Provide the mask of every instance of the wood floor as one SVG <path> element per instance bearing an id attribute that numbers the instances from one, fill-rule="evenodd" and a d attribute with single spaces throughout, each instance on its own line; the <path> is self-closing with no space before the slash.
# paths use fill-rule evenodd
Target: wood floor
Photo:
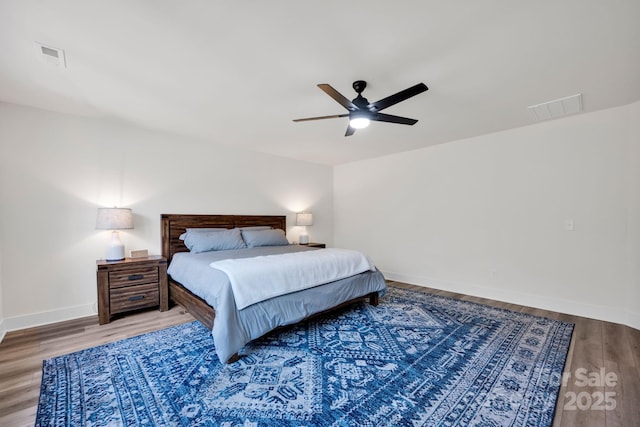
<path id="1" fill-rule="evenodd" d="M 391 285 L 494 306 L 574 323 L 575 329 L 565 369 L 571 376 L 561 388 L 553 426 L 620 427 L 640 426 L 640 331 L 625 326 L 547 311 L 389 281 Z M 179 306 L 175 306 L 170 310 L 162 313 L 154 310 L 133 314 L 117 319 L 106 325 L 99 325 L 97 316 L 8 333 L 0 345 L 0 427 L 34 426 L 41 379 L 42 360 L 52 357 L 164 328 L 193 320 L 192 316 Z"/>

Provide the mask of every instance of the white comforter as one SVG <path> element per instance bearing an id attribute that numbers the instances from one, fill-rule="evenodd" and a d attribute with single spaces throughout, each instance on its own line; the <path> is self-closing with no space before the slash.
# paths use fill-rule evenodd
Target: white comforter
<path id="1" fill-rule="evenodd" d="M 213 262 L 209 265 L 226 273 L 229 277 L 238 311 L 253 304 L 278 296 L 298 291 L 352 276 L 369 270 L 374 271 L 376 266 L 361 252 L 345 249 L 330 248 L 317 250 L 237 259 L 227 259 Z"/>

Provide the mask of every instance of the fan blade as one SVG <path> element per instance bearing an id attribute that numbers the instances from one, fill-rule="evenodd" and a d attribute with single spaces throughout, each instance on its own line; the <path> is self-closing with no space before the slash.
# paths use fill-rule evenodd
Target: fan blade
<path id="1" fill-rule="evenodd" d="M 427 86 L 423 82 L 416 85 L 392 95 L 389 96 L 373 103 L 370 103 L 368 107 L 371 112 L 380 111 L 405 100 L 428 90 Z"/>
<path id="2" fill-rule="evenodd" d="M 349 125 L 347 128 L 345 135 L 345 137 L 353 135 L 355 132 L 357 130 Z"/>
<path id="3" fill-rule="evenodd" d="M 307 118 L 295 119 L 292 121 L 296 122 L 309 121 L 327 119 L 336 118 L 347 117 L 350 115 L 348 114 L 339 114 L 341 115 L 336 115 L 324 116 Z"/>
<path id="4" fill-rule="evenodd" d="M 328 84 L 318 84 L 318 87 L 339 103 L 341 105 L 345 108 L 350 111 L 354 111 L 358 110 L 358 107 L 332 87 Z"/>
<path id="5" fill-rule="evenodd" d="M 419 121 L 415 119 L 408 118 L 392 115 L 380 113 L 375 113 L 371 115 L 370 120 L 385 122 L 394 123 L 398 124 L 413 125 Z"/>

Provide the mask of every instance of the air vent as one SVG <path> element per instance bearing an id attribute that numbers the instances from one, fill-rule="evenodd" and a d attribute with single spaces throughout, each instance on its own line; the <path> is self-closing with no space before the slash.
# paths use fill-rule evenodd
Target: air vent
<path id="1" fill-rule="evenodd" d="M 48 64 L 56 66 L 60 68 L 66 68 L 65 54 L 63 50 L 42 44 L 38 42 L 34 42 L 38 59 Z"/>
<path id="2" fill-rule="evenodd" d="M 582 108 L 581 94 L 574 95 L 535 105 L 528 107 L 538 121 L 553 119 L 564 116 L 581 112 Z"/>

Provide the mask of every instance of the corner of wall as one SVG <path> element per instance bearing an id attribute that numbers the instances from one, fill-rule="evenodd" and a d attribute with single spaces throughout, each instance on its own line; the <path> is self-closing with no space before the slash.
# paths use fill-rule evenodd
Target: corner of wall
<path id="1" fill-rule="evenodd" d="M 4 338 L 5 334 L 6 336 L 7 331 L 4 324 L 4 319 L 0 320 L 0 344 Z"/>

